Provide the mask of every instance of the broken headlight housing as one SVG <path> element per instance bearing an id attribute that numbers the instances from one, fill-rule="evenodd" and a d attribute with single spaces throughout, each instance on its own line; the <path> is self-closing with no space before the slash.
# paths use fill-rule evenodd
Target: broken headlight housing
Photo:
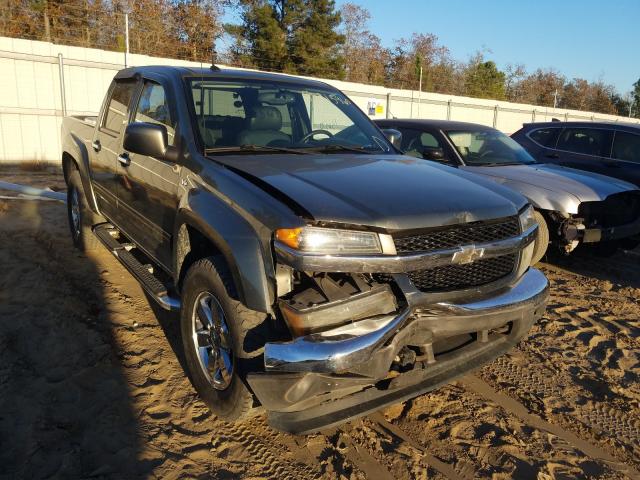
<path id="1" fill-rule="evenodd" d="M 519 221 L 522 233 L 528 230 L 532 227 L 538 225 L 535 216 L 533 206 L 529 205 L 519 214 Z"/>
<path id="2" fill-rule="evenodd" d="M 348 230 L 307 226 L 292 229 L 280 229 L 275 231 L 275 238 L 289 247 L 304 253 L 315 254 L 332 254 L 339 255 L 360 254 L 367 255 L 384 253 L 379 235 L 373 232 Z"/>

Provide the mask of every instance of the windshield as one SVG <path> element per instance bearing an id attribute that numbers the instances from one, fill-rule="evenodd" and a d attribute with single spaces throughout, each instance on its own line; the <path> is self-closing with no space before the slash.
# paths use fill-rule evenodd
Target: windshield
<path id="1" fill-rule="evenodd" d="M 190 91 L 198 130 L 207 153 L 236 153 L 240 150 L 267 153 L 273 152 L 316 153 L 351 152 L 355 153 L 392 152 L 390 144 L 360 109 L 338 90 L 306 88 L 283 83 L 263 81 L 223 81 L 215 79 L 194 78 L 189 80 Z"/>
<path id="2" fill-rule="evenodd" d="M 481 130 L 477 131 L 469 130 L 463 131 L 457 130 L 445 132 L 466 164 L 478 166 L 507 165 L 531 164 L 536 163 L 532 156 L 515 141 L 501 132 L 494 130 Z"/>

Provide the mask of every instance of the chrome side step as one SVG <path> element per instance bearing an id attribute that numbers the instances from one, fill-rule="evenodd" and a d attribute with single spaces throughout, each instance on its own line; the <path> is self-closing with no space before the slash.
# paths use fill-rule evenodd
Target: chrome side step
<path id="1" fill-rule="evenodd" d="M 107 223 L 98 225 L 94 227 L 93 232 L 101 242 L 123 265 L 133 275 L 143 288 L 163 309 L 171 311 L 176 311 L 180 309 L 180 300 L 170 294 L 166 285 L 150 272 L 148 268 L 141 263 L 130 253 L 131 247 L 131 242 L 121 243 L 115 238 L 119 233 L 116 228 Z"/>

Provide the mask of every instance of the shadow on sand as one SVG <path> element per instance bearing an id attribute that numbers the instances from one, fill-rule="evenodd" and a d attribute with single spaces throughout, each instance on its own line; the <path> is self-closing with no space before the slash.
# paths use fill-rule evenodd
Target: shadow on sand
<path id="1" fill-rule="evenodd" d="M 66 207 L 56 202 L 25 200 L 0 200 L 0 409 L 0 476 L 11 478 L 78 478 L 109 476 L 128 478 L 143 476 L 153 468 L 153 462 L 139 460 L 140 442 L 136 414 L 132 411 L 130 393 L 116 347 L 98 271 L 90 258 L 73 249 L 67 228 Z"/>

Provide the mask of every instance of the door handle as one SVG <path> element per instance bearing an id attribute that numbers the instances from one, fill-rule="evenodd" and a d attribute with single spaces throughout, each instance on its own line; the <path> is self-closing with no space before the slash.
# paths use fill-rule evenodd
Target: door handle
<path id="1" fill-rule="evenodd" d="M 94 140 L 92 143 L 92 147 L 95 152 L 99 152 L 101 149 L 101 144 L 100 140 Z"/>
<path id="2" fill-rule="evenodd" d="M 560 158 L 558 157 L 560 156 L 556 153 L 550 153 L 545 155 L 547 158 L 556 159 Z"/>
<path id="3" fill-rule="evenodd" d="M 124 166 L 129 166 L 131 162 L 129 155 L 127 153 L 123 153 L 117 156 L 119 163 Z"/>

